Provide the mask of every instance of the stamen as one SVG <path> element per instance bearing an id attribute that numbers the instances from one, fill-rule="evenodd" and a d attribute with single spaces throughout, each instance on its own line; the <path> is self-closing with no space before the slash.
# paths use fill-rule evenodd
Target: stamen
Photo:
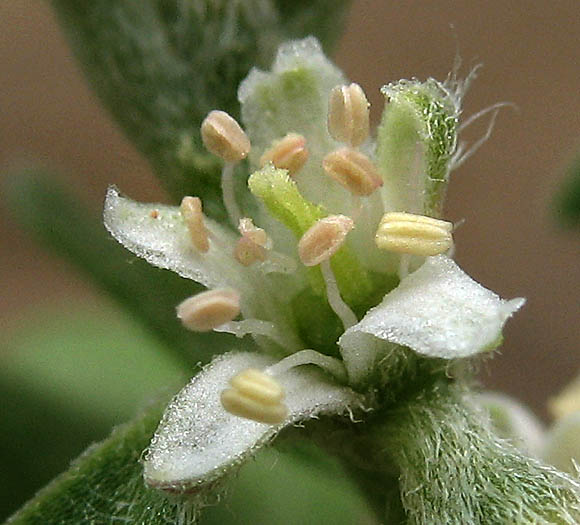
<path id="1" fill-rule="evenodd" d="M 309 153 L 306 147 L 306 139 L 301 135 L 294 133 L 288 133 L 285 137 L 274 143 L 273 147 L 266 151 L 260 159 L 260 164 L 262 168 L 270 161 L 276 168 L 287 170 L 289 175 L 293 176 L 303 167 L 307 160 Z"/>
<path id="2" fill-rule="evenodd" d="M 341 382 L 346 382 L 348 378 L 345 366 L 341 360 L 320 353 L 311 349 L 306 349 L 298 352 L 294 353 L 269 367 L 265 371 L 272 375 L 280 375 L 293 368 L 304 365 L 313 364 L 323 369 Z"/>
<path id="3" fill-rule="evenodd" d="M 196 249 L 205 254 L 209 249 L 209 239 L 207 230 L 204 223 L 201 200 L 197 197 L 185 196 L 181 203 L 180 210 L 186 225 L 189 231 L 192 242 Z"/>
<path id="4" fill-rule="evenodd" d="M 425 216 L 399 212 L 385 214 L 381 220 L 375 238 L 377 246 L 382 249 L 404 254 L 427 256 L 437 255 L 448 251 L 453 245 L 452 233 L 453 225 L 449 222 Z"/>
<path id="5" fill-rule="evenodd" d="M 268 337 L 283 347 L 292 351 L 296 350 L 295 345 L 290 345 L 289 339 L 284 337 L 280 332 L 274 323 L 258 319 L 245 319 L 241 321 L 233 321 L 227 322 L 215 328 L 213 331 L 234 334 L 237 338 L 241 338 L 247 335 Z"/>
<path id="6" fill-rule="evenodd" d="M 343 148 L 327 154 L 323 161 L 323 168 L 328 175 L 354 195 L 363 196 L 367 196 L 371 194 L 379 187 L 383 185 L 383 180 L 371 160 L 363 154 L 350 148 Z"/>
<path id="7" fill-rule="evenodd" d="M 283 422 L 289 412 L 286 405 L 282 402 L 285 396 L 281 385 L 271 376 L 259 370 L 250 368 L 239 373 L 230 380 L 231 388 L 223 391 L 221 395 L 221 403 L 225 410 L 234 415 L 259 422 L 276 425 Z"/>
<path id="8" fill-rule="evenodd" d="M 334 274 L 330 265 L 330 259 L 342 245 L 347 235 L 353 227 L 353 221 L 348 217 L 341 215 L 327 217 L 316 222 L 301 238 L 298 245 L 299 258 L 307 266 L 314 266 L 320 264 L 322 273 L 325 283 L 329 305 L 341 320 L 346 330 L 358 322 L 355 315 L 342 298 Z"/>
<path id="9" fill-rule="evenodd" d="M 330 259 L 342 245 L 347 235 L 352 229 L 354 225 L 353 221 L 349 217 L 342 215 L 334 215 L 319 220 L 303 235 L 298 244 L 299 257 L 305 266 L 315 266 L 326 260 Z"/>
<path id="10" fill-rule="evenodd" d="M 332 309 L 341 320 L 345 330 L 358 323 L 358 319 L 354 313 L 343 300 L 341 295 L 333 272 L 329 260 L 325 260 L 320 264 L 323 277 L 325 282 L 328 301 L 329 304 Z"/>
<path id="11" fill-rule="evenodd" d="M 365 141 L 369 134 L 369 103 L 362 88 L 357 83 L 353 83 L 348 86 L 337 86 L 331 90 L 329 99 L 328 122 L 328 128 L 330 135 L 336 140 L 348 144 L 352 147 L 357 147 Z"/>
<path id="12" fill-rule="evenodd" d="M 240 295 L 236 290 L 225 288 L 223 289 L 217 289 L 200 293 L 189 298 L 182 302 L 177 308 L 177 317 L 181 320 L 183 325 L 190 330 L 200 332 L 210 331 L 217 327 L 234 319 L 240 312 Z"/>
<path id="13" fill-rule="evenodd" d="M 225 112 L 214 110 L 209 113 L 202 123 L 201 128 L 202 141 L 208 150 L 225 161 L 222 171 L 221 184 L 224 205 L 232 223 L 237 224 L 241 216 L 240 211 L 235 199 L 234 182 L 233 178 L 234 164 L 246 158 L 251 148 L 250 140 L 235 119 Z"/>
<path id="14" fill-rule="evenodd" d="M 223 111 L 214 110 L 209 113 L 202 123 L 201 128 L 201 134 L 202 140 L 205 146 L 210 152 L 224 160 L 227 163 L 235 163 L 245 159 L 249 152 L 251 147 L 249 139 L 236 120 L 232 118 L 229 114 Z"/>
<path id="15" fill-rule="evenodd" d="M 253 220 L 247 217 L 243 218 L 239 221 L 238 229 L 241 235 L 250 239 L 256 244 L 265 248 L 270 249 L 272 245 L 272 241 L 268 236 L 265 230 L 254 225 Z"/>
<path id="16" fill-rule="evenodd" d="M 249 266 L 257 262 L 262 262 L 266 260 L 267 256 L 267 250 L 262 246 L 253 241 L 250 237 L 243 235 L 237 242 L 234 251 L 234 257 L 238 262 L 244 266 Z"/>
<path id="17" fill-rule="evenodd" d="M 233 175 L 234 175 L 234 163 L 226 163 L 222 169 L 221 180 L 222 197 L 224 205 L 230 221 L 233 225 L 237 224 L 242 216 L 240 209 L 236 201 Z"/>

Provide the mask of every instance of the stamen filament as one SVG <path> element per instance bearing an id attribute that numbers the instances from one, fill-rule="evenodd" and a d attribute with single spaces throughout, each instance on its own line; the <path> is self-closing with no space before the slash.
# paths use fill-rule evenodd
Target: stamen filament
<path id="1" fill-rule="evenodd" d="M 358 323 L 358 320 L 355 314 L 343 300 L 340 293 L 335 277 L 330 264 L 330 260 L 326 260 L 320 263 L 320 266 L 326 286 L 326 291 L 329 304 L 332 309 L 341 320 L 344 326 L 345 330 Z"/>
<path id="2" fill-rule="evenodd" d="M 238 338 L 241 338 L 248 334 L 254 336 L 264 336 L 270 338 L 281 346 L 292 351 L 296 349 L 294 345 L 290 345 L 290 341 L 279 331 L 274 323 L 258 319 L 246 319 L 239 321 L 231 321 L 214 328 L 214 332 L 219 332 L 230 333 L 234 335 Z"/>
<path id="3" fill-rule="evenodd" d="M 239 220 L 243 217 L 235 198 L 234 181 L 234 168 L 235 164 L 230 162 L 226 162 L 222 170 L 221 179 L 222 198 L 227 213 L 231 223 L 237 227 Z"/>
<path id="4" fill-rule="evenodd" d="M 348 378 L 345 366 L 339 359 L 328 356 L 311 349 L 306 349 L 295 353 L 285 358 L 264 370 L 267 373 L 274 376 L 278 376 L 284 373 L 290 369 L 298 366 L 312 364 L 317 366 L 323 369 L 330 374 L 340 382 L 346 382 Z"/>

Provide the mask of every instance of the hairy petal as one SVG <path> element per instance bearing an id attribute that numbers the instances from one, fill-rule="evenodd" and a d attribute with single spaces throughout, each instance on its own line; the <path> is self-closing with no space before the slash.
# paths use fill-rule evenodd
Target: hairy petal
<path id="1" fill-rule="evenodd" d="M 234 470 L 277 435 L 281 429 L 296 422 L 328 414 L 342 414 L 361 405 L 360 397 L 351 390 L 335 383 L 325 374 L 311 367 L 300 367 L 283 370 L 278 374 L 273 370 L 275 379 L 284 388 L 286 396 L 284 401 L 288 408 L 288 415 L 285 421 L 278 425 L 269 425 L 237 417 L 225 411 L 220 402 L 220 392 L 228 387 L 228 380 L 241 371 L 248 368 L 263 369 L 275 363 L 271 358 L 251 353 L 230 353 L 217 358 L 197 375 L 174 399 L 168 407 L 152 441 L 145 462 L 144 476 L 147 483 L 151 486 L 174 492 L 193 492 L 219 480 Z"/>
<path id="2" fill-rule="evenodd" d="M 449 359 L 468 357 L 494 348 L 501 342 L 501 331 L 508 318 L 523 305 L 524 299 L 503 300 L 471 279 L 447 256 L 429 257 L 422 267 L 401 281 L 398 287 L 385 296 L 381 304 L 370 310 L 360 322 L 345 332 L 338 342 L 352 380 L 357 381 L 370 371 L 362 368 L 365 361 L 370 367 L 375 360 L 372 354 L 378 352 L 384 345 L 379 344 L 376 339 L 409 347 L 419 354 L 429 357 Z"/>

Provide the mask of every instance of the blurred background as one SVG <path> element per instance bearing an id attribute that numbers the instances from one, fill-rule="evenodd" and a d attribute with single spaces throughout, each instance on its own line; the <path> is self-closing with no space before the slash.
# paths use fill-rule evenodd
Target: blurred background
<path id="1" fill-rule="evenodd" d="M 580 6 L 577 0 L 456 2 L 446 0 L 394 2 L 353 1 L 344 34 L 336 49 L 335 60 L 351 79 L 361 83 L 371 101 L 374 121 L 378 121 L 382 107 L 381 84 L 406 77 L 445 79 L 458 53 L 463 60 L 463 74 L 479 63 L 484 64 L 465 99 L 465 116 L 501 101 L 513 102 L 518 108 L 501 110 L 491 139 L 453 175 L 447 199 L 446 218 L 455 221 L 466 220 L 456 233 L 457 261 L 469 275 L 504 297 L 526 296 L 527 304 L 507 325 L 502 351 L 481 371 L 481 380 L 492 389 L 502 390 L 531 405 L 538 415 L 546 418 L 545 401 L 576 375 L 580 366 L 580 232 L 559 228 L 552 200 L 576 152 L 580 150 Z M 59 170 L 89 211 L 100 210 L 107 185 L 113 182 L 134 199 L 160 201 L 165 199 L 145 160 L 132 148 L 99 104 L 82 75 L 46 2 L 31 0 L 4 0 L 0 5 L 0 174 L 34 161 Z M 1 358 L 38 344 L 29 338 L 29 329 L 44 330 L 45 338 L 78 322 L 78 313 L 115 320 L 111 300 L 88 284 L 68 263 L 36 246 L 3 208 L 0 212 L 0 280 Z M 485 132 L 486 120 L 469 130 L 468 137 L 474 140 Z M 97 331 L 96 338 L 108 335 Z"/>

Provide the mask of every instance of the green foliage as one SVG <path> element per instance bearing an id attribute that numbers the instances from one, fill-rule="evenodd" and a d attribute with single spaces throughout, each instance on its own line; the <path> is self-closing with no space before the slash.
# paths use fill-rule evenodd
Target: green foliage
<path id="1" fill-rule="evenodd" d="M 170 194 L 177 200 L 185 194 L 198 195 L 204 199 L 206 213 L 218 219 L 225 217 L 220 197 L 217 161 L 202 148 L 199 129 L 202 120 L 211 109 L 222 109 L 237 117 L 238 110 L 236 88 L 251 66 L 268 66 L 278 43 L 291 37 L 304 36 L 304 30 L 321 37 L 334 37 L 341 31 L 339 22 L 347 1 L 286 3 L 267 0 L 216 0 L 176 1 L 146 0 L 135 2 L 120 0 L 101 0 L 90 2 L 79 0 L 53 0 L 53 4 L 77 55 L 97 93 L 130 138 L 150 161 L 156 173 Z"/>
<path id="2" fill-rule="evenodd" d="M 144 326 L 165 345 L 165 349 L 189 365 L 202 361 L 206 361 L 228 341 L 228 335 L 194 333 L 183 329 L 175 315 L 175 306 L 185 298 L 202 289 L 199 285 L 183 279 L 172 273 L 154 268 L 144 261 L 133 257 L 120 245 L 113 241 L 103 225 L 100 214 L 93 214 L 68 191 L 53 174 L 39 169 L 33 169 L 28 171 L 14 174 L 5 188 L 9 207 L 17 219 L 43 243 L 71 262 L 101 288 L 105 290 L 117 301 L 143 322 Z"/>
<path id="3" fill-rule="evenodd" d="M 409 523 L 474 524 L 526 524 L 530 523 L 575 524 L 580 518 L 580 482 L 569 477 L 524 455 L 507 442 L 496 437 L 487 425 L 485 416 L 475 407 L 466 388 L 457 384 L 449 386 L 437 383 L 396 407 L 390 415 L 391 423 L 384 428 L 385 449 L 400 470 L 401 492 Z"/>
<path id="4" fill-rule="evenodd" d="M 580 156 L 578 156 L 571 164 L 567 171 L 567 176 L 559 191 L 556 196 L 554 206 L 557 218 L 563 225 L 576 228 L 580 227 Z"/>

